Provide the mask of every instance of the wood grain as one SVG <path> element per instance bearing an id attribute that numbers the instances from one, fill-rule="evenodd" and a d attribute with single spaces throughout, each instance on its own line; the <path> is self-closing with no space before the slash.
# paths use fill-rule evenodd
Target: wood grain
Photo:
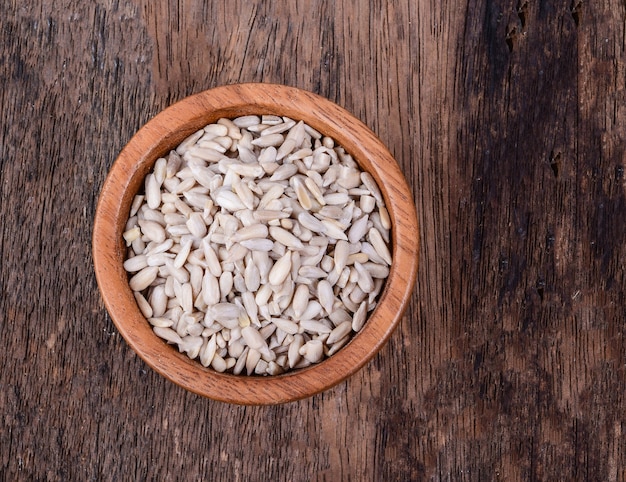
<path id="1" fill-rule="evenodd" d="M 0 131 L 0 321 L 0 363 L 0 473 L 8 480 L 358 480 L 621 480 L 626 477 L 624 333 L 625 93 L 625 5 L 619 1 L 470 0 L 466 2 L 350 0 L 312 2 L 104 0 L 100 2 L 7 0 L 0 6 L 0 104 L 3 115 Z M 114 159 L 136 130 L 166 106 L 193 93 L 223 84 L 258 81 L 293 85 L 325 96 L 359 117 L 389 147 L 412 188 L 420 226 L 420 269 L 413 299 L 399 329 L 366 369 L 329 391 L 301 401 L 274 407 L 242 407 L 212 402 L 182 390 L 150 370 L 117 333 L 99 296 L 92 267 L 90 240 L 98 194 Z"/>

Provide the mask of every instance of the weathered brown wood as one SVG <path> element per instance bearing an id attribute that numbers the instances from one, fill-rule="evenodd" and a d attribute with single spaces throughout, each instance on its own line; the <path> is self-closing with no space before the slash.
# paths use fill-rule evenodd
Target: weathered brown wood
<path id="1" fill-rule="evenodd" d="M 471 0 L 467 2 L 339 0 L 335 2 L 188 1 L 106 0 L 102 2 L 9 0 L 0 6 L 0 103 L 3 115 L 0 133 L 0 252 L 1 367 L 0 384 L 0 471 L 7 480 L 177 480 L 181 478 L 219 480 L 618 480 L 626 478 L 624 337 L 625 81 L 625 5 L 618 1 Z M 97 197 L 113 160 L 138 127 L 175 100 L 217 85 L 251 81 L 277 82 L 310 90 L 337 102 L 365 122 L 392 151 L 414 191 L 420 226 L 420 269 L 414 297 L 400 327 L 376 358 L 349 380 L 313 398 L 275 407 L 240 407 L 210 401 L 182 390 L 150 370 L 120 337 L 100 301 L 92 266 L 90 240 Z"/>

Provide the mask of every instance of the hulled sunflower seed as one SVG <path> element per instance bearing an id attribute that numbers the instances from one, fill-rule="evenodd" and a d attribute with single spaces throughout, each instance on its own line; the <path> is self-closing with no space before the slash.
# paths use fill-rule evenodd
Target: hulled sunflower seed
<path id="1" fill-rule="evenodd" d="M 281 285 L 285 280 L 289 274 L 291 267 L 291 252 L 289 251 L 276 262 L 272 268 L 269 273 L 268 278 L 270 284 L 276 286 Z"/>
<path id="2" fill-rule="evenodd" d="M 158 267 L 146 267 L 141 270 L 136 274 L 129 280 L 129 284 L 132 290 L 136 292 L 140 292 L 142 291 L 152 284 L 158 275 L 159 269 Z"/>
<path id="3" fill-rule="evenodd" d="M 233 120 L 222 119 L 193 134 L 165 157 L 159 158 L 143 182 L 144 192 L 135 196 L 123 236 L 128 248 L 128 258 L 124 263 L 137 304 L 156 334 L 205 366 L 237 374 L 275 375 L 289 369 L 303 368 L 337 352 L 363 326 L 389 274 L 391 220 L 379 188 L 370 174 L 360 171 L 357 163 L 342 147 L 300 121 L 282 117 L 246 115 Z"/>

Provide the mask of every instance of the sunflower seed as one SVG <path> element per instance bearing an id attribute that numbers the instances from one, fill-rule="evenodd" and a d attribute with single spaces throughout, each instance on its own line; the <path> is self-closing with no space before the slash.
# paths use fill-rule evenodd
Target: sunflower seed
<path id="1" fill-rule="evenodd" d="M 250 226 L 244 227 L 238 230 L 232 235 L 231 240 L 234 242 L 239 242 L 250 239 L 255 238 L 263 238 L 267 237 L 268 233 L 268 227 L 262 224 L 255 224 Z"/>
<path id="2" fill-rule="evenodd" d="M 158 222 L 139 219 L 138 223 L 142 233 L 150 240 L 159 243 L 165 242 L 166 234 L 165 229 Z"/>
<path id="3" fill-rule="evenodd" d="M 316 339 L 306 342 L 299 350 L 299 354 L 303 356 L 305 359 L 311 363 L 315 363 L 320 362 L 324 355 L 323 350 L 323 345 L 322 341 Z"/>
<path id="4" fill-rule="evenodd" d="M 299 328 L 297 324 L 290 320 L 283 318 L 272 318 L 272 321 L 276 327 L 288 334 L 294 334 L 298 333 Z"/>
<path id="5" fill-rule="evenodd" d="M 291 253 L 289 250 L 284 256 L 274 263 L 274 265 L 269 273 L 268 278 L 270 284 L 276 286 L 281 285 L 285 280 L 289 274 L 291 267 Z"/>
<path id="6" fill-rule="evenodd" d="M 333 291 L 332 287 L 328 281 L 324 280 L 320 280 L 317 287 L 318 297 L 319 301 L 321 305 L 329 315 L 333 311 L 334 297 Z"/>
<path id="7" fill-rule="evenodd" d="M 371 228 L 369 231 L 368 236 L 370 242 L 376 251 L 376 253 L 388 264 L 386 265 L 391 265 L 392 261 L 391 255 L 387 246 L 382 236 L 379 231 L 375 228 Z"/>
<path id="8" fill-rule="evenodd" d="M 183 154 L 204 135 L 204 130 L 199 130 L 182 141 L 176 149 L 177 154 L 181 155 Z"/>
<path id="9" fill-rule="evenodd" d="M 156 278 L 158 274 L 159 268 L 157 267 L 146 267 L 141 270 L 131 278 L 130 277 L 129 284 L 133 291 L 138 292 L 142 291 L 148 287 Z"/>
<path id="10" fill-rule="evenodd" d="M 331 238 L 338 240 L 348 240 L 348 239 L 341 226 L 339 226 L 335 220 L 329 219 L 325 219 L 321 221 L 324 227 L 324 233 Z"/>
<path id="11" fill-rule="evenodd" d="M 361 263 L 355 261 L 354 266 L 358 274 L 357 282 L 359 287 L 366 293 L 371 293 L 374 289 L 374 282 L 370 273 Z"/>
<path id="12" fill-rule="evenodd" d="M 233 124 L 240 128 L 245 128 L 257 125 L 261 122 L 260 116 L 252 115 L 247 115 L 245 116 L 241 116 L 237 118 L 233 119 Z"/>
<path id="13" fill-rule="evenodd" d="M 150 304 L 140 292 L 133 292 L 134 296 L 138 306 L 144 317 L 149 318 L 153 317 L 153 310 Z"/>
<path id="14" fill-rule="evenodd" d="M 327 334 L 331 332 L 332 328 L 326 324 L 320 321 L 313 319 L 304 319 L 300 321 L 300 327 L 307 332 L 315 334 L 321 334 L 325 333 Z"/>
<path id="15" fill-rule="evenodd" d="M 130 273 L 136 272 L 148 266 L 147 259 L 146 255 L 142 254 L 129 258 L 124 262 L 123 266 L 126 271 Z"/>
<path id="16" fill-rule="evenodd" d="M 181 344 L 182 340 L 178 333 L 170 328 L 166 327 L 158 326 L 153 326 L 153 330 L 156 335 L 170 343 L 175 344 Z"/>
<path id="17" fill-rule="evenodd" d="M 289 232 L 284 229 L 277 226 L 271 226 L 269 229 L 269 233 L 273 239 L 277 241 L 283 245 L 290 248 L 297 249 L 301 249 L 304 247 L 301 240 Z"/>
<path id="18" fill-rule="evenodd" d="M 222 119 L 193 134 L 165 157 L 157 159 L 153 171 L 144 179 L 144 192 L 134 197 L 123 236 L 128 248 L 128 259 L 123 263 L 138 306 L 155 330 L 181 351 L 218 371 L 276 376 L 285 370 L 305 367 L 335 353 L 363 326 L 389 274 L 391 220 L 381 193 L 370 173 L 361 172 L 355 160 L 340 146 L 311 127 L 286 117 L 245 115 L 232 120 Z"/>
<path id="19" fill-rule="evenodd" d="M 155 286 L 150 295 L 149 299 L 150 305 L 152 309 L 152 316 L 156 318 L 161 317 L 164 315 L 167 308 L 167 304 L 168 298 L 166 294 L 164 285 Z"/>
<path id="20" fill-rule="evenodd" d="M 297 173 L 298 169 L 296 165 L 292 164 L 281 164 L 273 173 L 270 178 L 271 181 L 282 181 L 286 180 L 290 178 Z"/>

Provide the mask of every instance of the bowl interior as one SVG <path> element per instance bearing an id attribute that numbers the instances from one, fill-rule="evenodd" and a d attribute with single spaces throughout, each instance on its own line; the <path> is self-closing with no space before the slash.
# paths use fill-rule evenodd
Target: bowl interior
<path id="1" fill-rule="evenodd" d="M 270 84 L 239 84 L 212 89 L 187 98 L 161 112 L 140 129 L 124 148 L 114 163 L 102 189 L 94 221 L 93 252 L 95 271 L 102 297 L 109 313 L 120 333 L 149 366 L 173 382 L 195 393 L 222 401 L 245 404 L 274 404 L 300 399 L 327 389 L 347 378 L 371 359 L 386 341 L 398 323 L 408 302 L 416 277 L 418 250 L 418 237 L 416 215 L 411 193 L 397 164 L 387 149 L 367 127 L 341 107 L 312 93 L 289 87 Z M 192 133 L 223 117 L 232 118 L 249 114 L 270 114 L 284 116 L 303 121 L 323 134 L 331 137 L 348 151 L 362 168 L 373 175 L 383 194 L 392 223 L 391 246 L 393 261 L 389 275 L 376 307 L 363 328 L 350 342 L 335 354 L 317 365 L 271 377 L 250 377 L 219 373 L 180 353 L 155 335 L 136 305 L 123 265 L 125 250 L 122 236 L 133 198 L 142 187 L 144 179 L 158 158 L 166 154 Z"/>

